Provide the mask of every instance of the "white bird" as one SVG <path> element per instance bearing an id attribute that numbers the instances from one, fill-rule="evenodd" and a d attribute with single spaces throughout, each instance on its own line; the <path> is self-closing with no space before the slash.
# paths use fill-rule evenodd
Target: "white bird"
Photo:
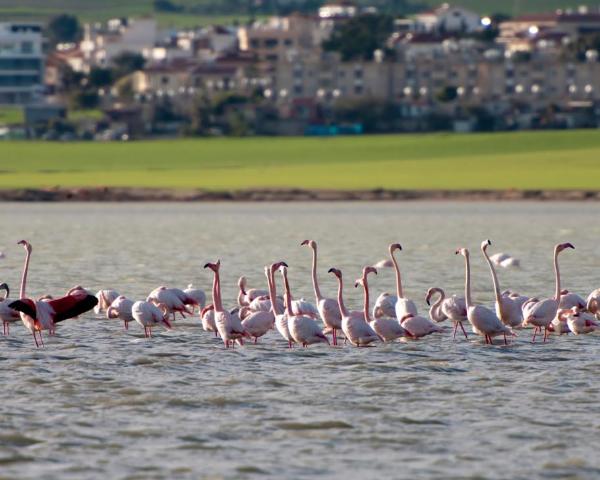
<path id="1" fill-rule="evenodd" d="M 374 264 L 372 267 L 377 269 L 386 268 L 393 268 L 394 264 L 393 263 L 390 259 L 382 259 Z"/>
<path id="2" fill-rule="evenodd" d="M 391 342 L 406 335 L 406 333 L 396 318 L 383 317 L 372 319 L 370 318 L 369 307 L 369 290 L 367 278 L 368 271 L 364 268 L 362 277 L 356 280 L 355 287 L 362 285 L 364 290 L 364 319 L 375 332 L 382 342 Z M 375 268 L 371 267 L 376 275 L 377 273 Z"/>
<path id="3" fill-rule="evenodd" d="M 442 332 L 444 330 L 429 319 L 425 317 L 408 313 L 398 321 L 407 334 L 407 337 L 415 339 L 421 338 L 430 334 Z"/>
<path id="4" fill-rule="evenodd" d="M 203 330 L 206 331 L 214 332 L 216 337 L 218 335 L 218 331 L 215 322 L 215 318 L 214 305 L 210 304 L 201 310 L 201 313 L 200 313 Z"/>
<path id="5" fill-rule="evenodd" d="M 429 313 L 430 319 L 435 322 L 439 322 L 449 319 L 454 323 L 453 338 L 456 338 L 457 328 L 460 326 L 466 339 L 469 339 L 463 325 L 463 321 L 468 321 L 466 303 L 464 297 L 453 296 L 448 298 L 445 297 L 445 293 L 441 288 L 433 287 L 428 290 L 425 300 L 427 304 L 431 306 Z M 441 296 L 431 305 L 431 297 L 437 293 Z"/>
<path id="6" fill-rule="evenodd" d="M 548 327 L 556 316 L 559 306 L 559 302 L 561 294 L 560 281 L 560 273 L 558 263 L 558 255 L 567 248 L 575 249 L 571 243 L 563 243 L 555 246 L 554 251 L 555 289 L 555 297 L 535 302 L 531 301 L 527 302 L 523 305 L 523 326 L 534 325 L 534 333 L 532 341 L 534 342 L 537 334 L 543 327 L 544 331 L 544 342 L 547 339 Z"/>
<path id="7" fill-rule="evenodd" d="M 132 315 L 135 321 L 139 323 L 144 329 L 144 333 L 146 338 L 152 337 L 152 328 L 157 325 L 164 324 L 168 330 L 172 328 L 167 318 L 168 314 L 163 310 L 162 310 L 154 304 L 148 301 L 135 301 L 132 306 Z"/>
<path id="8" fill-rule="evenodd" d="M 134 302 L 122 295 L 119 295 L 109 306 L 106 311 L 106 315 L 108 319 L 114 319 L 119 318 L 124 322 L 124 326 L 125 330 L 128 330 L 128 323 L 135 320 L 132 313 L 132 309 Z"/>
<path id="9" fill-rule="evenodd" d="M 215 263 L 206 263 L 203 268 L 210 268 L 214 273 L 213 287 L 212 288 L 213 303 L 215 315 L 215 324 L 218 332 L 227 348 L 229 348 L 229 343 L 234 349 L 235 341 L 239 341 L 240 344 L 243 344 L 243 337 L 248 337 L 250 336 L 241 323 L 240 319 L 237 315 L 233 315 L 229 312 L 224 310 L 221 297 L 220 276 L 220 259 Z"/>
<path id="10" fill-rule="evenodd" d="M 456 254 L 462 254 L 465 258 L 465 298 L 467 309 L 467 317 L 472 326 L 473 330 L 476 334 L 484 336 L 486 343 L 493 344 L 493 337 L 500 335 L 504 335 L 506 345 L 507 344 L 506 335 L 512 335 L 512 329 L 503 324 L 493 311 L 483 306 L 474 304 L 471 297 L 470 272 L 470 261 L 469 252 L 466 248 L 462 248 L 456 251 Z"/>
<path id="11" fill-rule="evenodd" d="M 261 297 L 267 297 L 269 292 L 265 290 L 255 289 L 246 289 L 247 281 L 246 276 L 241 276 L 238 281 L 239 292 L 238 295 L 238 305 L 241 307 L 245 306 L 249 306 L 252 301 L 256 298 Z"/>
<path id="12" fill-rule="evenodd" d="M 343 300 L 343 285 L 342 272 L 336 268 L 331 268 L 328 272 L 333 274 L 337 277 L 338 283 L 338 302 L 340 311 L 342 315 L 342 330 L 345 336 L 351 344 L 357 347 L 365 346 L 380 339 L 377 334 L 367 322 L 363 311 L 349 311 L 346 307 Z M 364 267 L 362 279 L 366 281 L 367 274 L 371 272 L 376 273 L 376 269 L 372 267 Z"/>
<path id="13" fill-rule="evenodd" d="M 188 309 L 181 297 L 182 297 L 183 292 L 179 289 L 168 288 L 164 286 L 156 287 L 146 298 L 146 302 L 150 302 L 160 307 L 164 307 L 167 313 L 173 316 L 173 320 L 175 320 L 175 315 L 178 311 L 185 319 L 185 314 L 193 315 L 193 312 Z"/>
<path id="14" fill-rule="evenodd" d="M 396 313 L 395 309 L 398 298 L 396 295 L 392 295 L 386 292 L 382 292 L 377 298 L 375 302 L 373 309 L 373 318 L 388 317 L 396 318 Z"/>
<path id="15" fill-rule="evenodd" d="M 502 323 L 512 328 L 519 327 L 523 321 L 523 317 L 521 307 L 521 302 L 509 296 L 503 295 L 500 292 L 500 287 L 496 272 L 494 268 L 493 263 L 487 253 L 487 247 L 491 245 L 491 240 L 487 240 L 481 243 L 481 249 L 484 257 L 489 267 L 491 273 L 495 297 L 495 308 L 496 314 Z"/>
<path id="16" fill-rule="evenodd" d="M 199 311 L 200 311 L 205 307 L 206 303 L 206 296 L 205 292 L 201 289 L 195 288 L 193 284 L 189 284 L 187 288 L 184 291 L 189 298 L 193 299 L 195 303 L 193 305 L 198 307 Z M 194 307 L 191 308 L 194 310 Z"/>
<path id="17" fill-rule="evenodd" d="M 595 319 L 594 315 L 583 311 L 579 307 L 575 306 L 570 309 L 559 311 L 559 318 L 562 319 L 566 318 L 567 325 L 570 331 L 577 335 L 590 333 L 596 330 L 599 326 Z"/>
<path id="18" fill-rule="evenodd" d="M 396 278 L 396 288 L 397 300 L 395 306 L 395 313 L 396 317 L 399 321 L 407 315 L 410 314 L 414 316 L 418 315 L 416 304 L 411 300 L 404 297 L 400 271 L 397 260 L 395 259 L 394 254 L 395 250 L 402 250 L 401 244 L 397 243 L 389 245 L 389 253 L 394 266 Z"/>
<path id="19" fill-rule="evenodd" d="M 283 276 L 285 289 L 285 296 L 284 294 L 286 308 L 289 333 L 296 343 L 300 344 L 304 347 L 316 343 L 327 343 L 329 346 L 329 341 L 317 323 L 313 318 L 307 316 L 294 314 L 291 301 L 292 298 L 287 274 L 287 266 L 283 265 L 280 268 Z"/>
<path id="20" fill-rule="evenodd" d="M 589 294 L 587 298 L 586 304 L 586 308 L 590 313 L 594 314 L 598 318 L 600 318 L 600 289 L 596 289 Z"/>
<path id="21" fill-rule="evenodd" d="M 335 347 L 337 344 L 337 333 L 341 328 L 341 323 L 342 319 L 337 300 L 331 298 L 327 298 L 322 295 L 318 282 L 317 271 L 317 243 L 313 240 L 306 240 L 301 243 L 301 245 L 308 245 L 312 250 L 312 266 L 311 270 L 312 282 L 319 315 L 324 324 L 327 329 L 331 330 L 332 334 L 332 342 Z"/>
<path id="22" fill-rule="evenodd" d="M 263 336 L 274 327 L 275 316 L 271 308 L 267 311 L 257 311 L 252 313 L 241 322 L 243 326 L 254 339 L 254 343 L 257 343 L 258 338 Z M 271 282 L 269 270 L 269 267 L 265 267 L 264 269 L 269 291 L 271 291 Z"/>
<path id="23" fill-rule="evenodd" d="M 98 303 L 94 308 L 94 313 L 99 314 L 105 312 L 112 303 L 120 294 L 114 290 L 110 289 L 104 289 L 96 292 L 96 298 L 98 299 Z M 77 286 L 67 292 L 67 295 L 71 294 L 75 290 L 83 290 L 87 292 L 86 290 L 79 286 Z"/>
<path id="24" fill-rule="evenodd" d="M 508 254 L 504 253 L 498 253 L 489 257 L 491 262 L 498 266 L 505 268 L 512 267 L 520 267 L 520 260 Z"/>
<path id="25" fill-rule="evenodd" d="M 3 298 L 0 299 L 0 319 L 3 324 L 3 335 L 9 335 L 10 331 L 10 324 L 20 321 L 20 315 L 19 311 L 13 309 L 8 306 L 10 302 L 9 298 L 10 292 L 9 286 L 5 282 L 0 285 L 0 290 L 4 290 L 6 292 Z"/>
<path id="26" fill-rule="evenodd" d="M 288 322 L 288 315 L 284 308 L 280 306 L 278 302 L 274 302 L 272 305 L 272 311 L 275 317 L 275 326 L 280 335 L 288 342 L 288 348 L 292 348 L 295 341 L 290 332 Z M 279 262 L 271 265 L 270 268 L 270 280 L 272 288 L 272 292 L 269 294 L 277 298 L 276 293 L 275 270 L 288 266 L 285 262 Z M 284 282 L 284 290 L 285 288 L 285 280 Z"/>
<path id="27" fill-rule="evenodd" d="M 570 309 L 574 307 L 578 307 L 581 311 L 587 308 L 587 301 L 577 294 L 569 291 L 565 289 L 561 290 L 561 295 L 559 305 L 559 309 Z"/>

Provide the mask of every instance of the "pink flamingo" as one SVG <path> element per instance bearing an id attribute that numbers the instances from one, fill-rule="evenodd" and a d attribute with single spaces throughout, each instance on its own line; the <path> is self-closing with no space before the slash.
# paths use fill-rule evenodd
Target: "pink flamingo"
<path id="1" fill-rule="evenodd" d="M 379 340 L 378 335 L 365 320 L 365 314 L 361 311 L 348 311 L 344 303 L 343 296 L 343 283 L 342 272 L 336 268 L 330 268 L 328 273 L 332 273 L 337 277 L 338 283 L 338 302 L 340 311 L 342 315 L 342 331 L 351 344 L 358 347 L 367 345 L 371 343 Z M 364 267 L 362 280 L 366 281 L 367 274 L 372 272 L 377 273 L 373 267 Z"/>
<path id="2" fill-rule="evenodd" d="M 42 330 L 48 330 L 49 334 L 54 334 L 56 323 L 75 317 L 92 309 L 98 302 L 97 298 L 82 289 L 78 289 L 69 295 L 49 300 L 34 300 L 26 297 L 26 287 L 28 271 L 32 248 L 28 241 L 22 240 L 17 243 L 23 245 L 26 251 L 26 256 L 24 268 L 22 275 L 20 291 L 20 299 L 8 304 L 10 308 L 20 312 L 21 319 L 26 327 L 33 336 L 36 347 L 43 346 Z M 40 341 L 37 340 L 36 333 L 39 333 Z"/>
<path id="3" fill-rule="evenodd" d="M 152 338 L 152 328 L 157 325 L 164 324 L 169 331 L 172 327 L 168 320 L 168 312 L 164 306 L 161 308 L 153 303 L 148 301 L 136 301 L 132 306 L 132 317 L 144 328 L 145 338 Z"/>
<path id="4" fill-rule="evenodd" d="M 0 319 L 3 323 L 3 334 L 7 336 L 10 332 L 10 324 L 18 321 L 20 317 L 20 313 L 17 311 L 9 307 L 10 300 L 9 299 L 10 291 L 9 287 L 5 282 L 0 285 L 0 290 L 4 290 L 6 293 L 4 297 L 0 301 Z"/>
<path id="5" fill-rule="evenodd" d="M 474 332 L 485 337 L 486 344 L 493 344 L 493 337 L 500 335 L 512 334 L 512 330 L 503 324 L 493 311 L 481 305 L 475 305 L 472 300 L 471 294 L 470 271 L 470 261 L 469 252 L 466 248 L 462 248 L 456 251 L 456 254 L 462 254 L 465 258 L 465 298 L 467 309 L 467 317 L 473 328 Z M 507 340 L 505 335 L 505 344 L 507 344 Z"/>
<path id="6" fill-rule="evenodd" d="M 404 297 L 400 271 L 397 261 L 393 253 L 397 250 L 401 251 L 403 247 L 398 243 L 389 245 L 389 253 L 394 266 L 396 278 L 396 283 L 397 297 L 395 305 L 395 311 L 396 317 L 399 321 L 408 314 L 415 316 L 418 314 L 416 305 L 413 301 Z"/>
<path id="7" fill-rule="evenodd" d="M 326 327 L 332 331 L 332 337 L 333 345 L 337 346 L 337 332 L 341 327 L 342 316 L 340 312 L 338 303 L 335 299 L 329 298 L 325 298 L 321 293 L 318 282 L 317 271 L 317 243 L 313 240 L 305 240 L 300 244 L 303 246 L 309 246 L 312 250 L 312 271 L 311 269 L 313 287 L 319 315 Z"/>
<path id="8" fill-rule="evenodd" d="M 243 344 L 243 337 L 250 337 L 250 335 L 243 326 L 238 316 L 233 315 L 223 308 L 220 283 L 220 259 L 215 263 L 206 263 L 203 268 L 210 268 L 214 273 L 214 277 L 212 289 L 213 302 L 215 315 L 215 326 L 226 347 L 229 348 L 229 343 L 234 349 L 235 341 L 239 341 L 240 344 Z"/>
<path id="9" fill-rule="evenodd" d="M 526 302 L 523 306 L 523 327 L 530 324 L 534 326 L 534 332 L 532 342 L 535 342 L 536 335 L 544 327 L 544 342 L 546 341 L 550 325 L 556 316 L 559 308 L 561 295 L 560 280 L 560 273 L 558 263 L 558 255 L 567 248 L 576 248 L 570 243 L 564 243 L 555 245 L 553 259 L 555 275 L 555 295 L 551 298 L 536 302 Z"/>
<path id="10" fill-rule="evenodd" d="M 132 309 L 134 302 L 122 295 L 119 295 L 109 306 L 106 311 L 106 315 L 108 319 L 120 319 L 123 321 L 125 330 L 128 330 L 128 323 L 135 320 L 132 314 Z"/>
<path id="11" fill-rule="evenodd" d="M 294 314 L 293 312 L 291 292 L 287 274 L 287 266 L 283 265 L 280 268 L 284 281 L 285 293 L 284 297 L 285 301 L 287 317 L 287 322 L 290 335 L 296 343 L 300 344 L 304 347 L 316 343 L 325 343 L 329 344 L 327 337 L 322 333 L 321 329 L 315 320 L 308 316 Z"/>
<path id="12" fill-rule="evenodd" d="M 254 343 L 257 343 L 258 338 L 264 336 L 269 330 L 273 328 L 275 320 L 275 315 L 272 310 L 273 304 L 278 302 L 272 302 L 268 311 L 264 311 L 260 310 L 252 313 L 243 320 L 242 321 L 242 325 L 254 339 Z M 264 269 L 268 287 L 270 293 L 272 289 L 271 284 L 270 270 L 269 267 L 265 267 Z"/>
<path id="13" fill-rule="evenodd" d="M 369 309 L 369 290 L 367 278 L 368 273 L 372 272 L 377 274 L 377 270 L 373 267 L 370 267 L 374 270 L 363 269 L 362 277 L 355 282 L 355 288 L 362 284 L 364 292 L 364 317 L 365 321 L 375 332 L 383 342 L 390 342 L 406 335 L 406 332 L 395 318 L 386 318 L 382 317 L 371 320 Z"/>
<path id="14" fill-rule="evenodd" d="M 455 295 L 446 299 L 444 290 L 437 287 L 433 287 L 428 290 L 425 300 L 427 304 L 431 306 L 429 314 L 431 320 L 438 323 L 450 318 L 454 325 L 453 332 L 453 339 L 455 339 L 458 327 L 460 327 L 467 341 L 468 337 L 462 322 L 467 321 L 467 311 L 465 299 Z M 430 303 L 432 296 L 437 293 L 440 295 L 433 305 Z"/>

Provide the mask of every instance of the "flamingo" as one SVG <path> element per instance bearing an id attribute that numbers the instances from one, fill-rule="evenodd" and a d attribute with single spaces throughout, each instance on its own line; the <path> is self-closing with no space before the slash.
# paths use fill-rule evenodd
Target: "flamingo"
<path id="1" fill-rule="evenodd" d="M 408 313 L 398 321 L 407 334 L 406 336 L 411 338 L 416 339 L 435 333 L 439 333 L 443 331 L 443 329 L 429 319 L 421 316 Z"/>
<path id="2" fill-rule="evenodd" d="M 275 327 L 280 334 L 288 343 L 288 348 L 292 348 L 295 340 L 290 333 L 288 319 L 288 313 L 285 308 L 280 308 L 278 301 L 271 305 L 275 316 Z M 273 287 L 273 294 L 275 297 L 276 291 L 276 284 L 274 274 L 275 270 L 279 269 L 283 276 L 283 267 L 287 267 L 288 264 L 282 263 L 280 264 L 272 264 L 270 268 L 271 272 L 271 284 Z M 284 291 L 285 289 L 285 281 L 284 283 Z"/>
<path id="3" fill-rule="evenodd" d="M 389 253 L 395 269 L 396 281 L 397 299 L 395 305 L 395 314 L 397 319 L 400 320 L 404 317 L 409 314 L 417 317 L 417 308 L 414 302 L 404 297 L 399 266 L 394 254 L 395 250 L 403 250 L 399 243 L 389 245 Z"/>
<path id="4" fill-rule="evenodd" d="M 595 316 L 587 312 L 582 311 L 579 307 L 575 306 L 570 309 L 559 310 L 558 317 L 561 320 L 566 320 L 568 327 L 568 329 L 576 335 L 591 333 L 599 327 L 598 323 L 595 320 Z"/>
<path id="5" fill-rule="evenodd" d="M 20 313 L 16 310 L 9 307 L 10 300 L 9 299 L 10 291 L 9 287 L 5 282 L 0 285 L 0 290 L 4 290 L 6 292 L 4 296 L 0 301 L 0 319 L 3 323 L 3 335 L 9 335 L 10 331 L 10 323 L 17 322 L 20 318 Z"/>
<path id="6" fill-rule="evenodd" d="M 396 318 L 395 308 L 397 301 L 397 296 L 389 294 L 388 292 L 382 292 L 377 298 L 375 302 L 373 309 L 373 317 L 377 319 L 383 317 L 391 317 Z"/>
<path id="7" fill-rule="evenodd" d="M 210 304 L 205 307 L 201 310 L 200 314 L 203 330 L 206 331 L 214 332 L 215 336 L 218 336 L 218 331 L 215 322 L 215 318 L 214 305 Z"/>
<path id="8" fill-rule="evenodd" d="M 136 321 L 144 328 L 144 333 L 146 338 L 152 338 L 152 328 L 157 325 L 164 324 L 167 329 L 171 329 L 171 325 L 168 319 L 168 313 L 164 307 L 162 309 L 150 301 L 136 301 L 132 306 L 131 312 L 134 319 Z"/>
<path id="9" fill-rule="evenodd" d="M 377 334 L 366 320 L 365 313 L 361 311 L 348 311 L 343 300 L 343 283 L 342 272 L 336 268 L 330 268 L 328 273 L 332 273 L 337 277 L 338 283 L 338 302 L 340 311 L 342 315 L 342 331 L 351 344 L 358 347 L 367 345 L 380 339 Z M 365 283 L 369 272 L 377 273 L 373 267 L 365 267 L 363 270 L 362 279 Z"/>
<path id="10" fill-rule="evenodd" d="M 243 337 L 249 337 L 250 335 L 243 326 L 238 315 L 232 315 L 229 311 L 224 310 L 221 297 L 220 274 L 220 259 L 215 263 L 206 263 L 203 268 L 209 268 L 214 272 L 214 276 L 212 290 L 213 302 L 216 328 L 226 347 L 229 348 L 230 341 L 233 349 L 237 339 L 243 345 Z"/>
<path id="11" fill-rule="evenodd" d="M 570 309 L 574 307 L 578 307 L 578 309 L 583 310 L 587 309 L 587 301 L 577 294 L 569 291 L 565 289 L 561 290 L 561 295 L 559 305 L 559 309 Z"/>
<path id="12" fill-rule="evenodd" d="M 431 306 L 429 314 L 431 320 L 435 322 L 441 322 L 449 318 L 454 323 L 453 335 L 454 340 L 459 326 L 468 341 L 468 336 L 463 326 L 463 322 L 468 320 L 466 304 L 464 297 L 459 297 L 455 295 L 446 299 L 444 290 L 438 287 L 431 287 L 427 292 L 425 299 L 427 304 Z M 439 298 L 431 305 L 430 300 L 435 293 L 439 294 Z"/>
<path id="13" fill-rule="evenodd" d="M 511 255 L 504 253 L 497 253 L 489 257 L 491 262 L 498 266 L 505 268 L 512 267 L 520 267 L 520 260 L 511 256 Z"/>
<path id="14" fill-rule="evenodd" d="M 168 314 L 172 314 L 174 321 L 175 319 L 175 315 L 178 311 L 185 319 L 185 314 L 193 315 L 193 311 L 190 311 L 182 298 L 188 298 L 180 289 L 168 288 L 164 286 L 160 286 L 153 290 L 145 300 L 154 304 L 159 307 L 164 306 Z"/>
<path id="15" fill-rule="evenodd" d="M 267 311 L 257 311 L 252 313 L 242 321 L 242 325 L 254 339 L 254 343 L 257 343 L 258 338 L 266 334 L 274 326 L 275 316 L 272 309 L 272 305 L 270 305 L 271 308 Z M 267 284 L 270 292 L 272 291 L 269 267 L 264 267 L 265 275 L 267 279 Z"/>
<path id="16" fill-rule="evenodd" d="M 481 247 L 482 252 L 485 259 L 488 264 L 491 274 L 494 287 L 495 299 L 495 310 L 498 317 L 502 322 L 504 324 L 512 328 L 520 326 L 523 321 L 523 317 L 520 302 L 511 297 L 505 295 L 501 295 L 499 283 L 493 263 L 487 253 L 487 247 L 491 245 L 491 241 L 489 239 L 482 242 Z"/>
<path id="17" fill-rule="evenodd" d="M 320 317 L 326 328 L 331 330 L 332 334 L 332 341 L 334 346 L 337 346 L 337 332 L 341 327 L 342 317 L 339 308 L 338 302 L 332 298 L 327 298 L 322 295 L 319 287 L 317 273 L 317 243 L 313 240 L 305 240 L 300 244 L 303 246 L 309 246 L 312 250 L 312 271 L 311 269 L 313 287 L 318 311 Z"/>
<path id="18" fill-rule="evenodd" d="M 406 332 L 395 318 L 386 318 L 382 317 L 371 320 L 369 310 L 369 290 L 367 276 L 369 272 L 364 269 L 362 277 L 356 280 L 355 288 L 362 284 L 364 291 L 364 315 L 365 321 L 375 332 L 382 342 L 389 342 L 406 335 Z M 376 268 L 371 267 L 373 272 L 377 274 Z"/>
<path id="19" fill-rule="evenodd" d="M 200 312 L 205 306 L 206 302 L 206 295 L 204 291 L 198 288 L 194 288 L 193 284 L 189 284 L 187 288 L 183 291 L 189 298 L 193 300 L 192 307 L 193 312 L 197 306 Z"/>
<path id="20" fill-rule="evenodd" d="M 290 335 L 296 343 L 301 344 L 304 348 L 311 344 L 320 343 L 327 343 L 329 346 L 329 339 L 324 335 L 316 321 L 312 318 L 308 316 L 294 314 L 292 304 L 292 299 L 287 272 L 287 265 L 281 265 L 280 270 L 283 276 L 285 292 L 284 296 L 287 316 L 287 322 Z"/>
<path id="21" fill-rule="evenodd" d="M 493 344 L 493 337 L 507 334 L 512 335 L 512 330 L 501 322 L 493 311 L 483 306 L 474 304 L 471 296 L 470 273 L 470 262 L 469 251 L 465 248 L 461 248 L 455 252 L 464 256 L 465 260 L 465 298 L 467 309 L 467 317 L 473 328 L 474 332 L 485 337 L 486 344 Z M 505 344 L 507 344 L 506 335 L 505 338 Z"/>
<path id="22" fill-rule="evenodd" d="M 595 289 L 597 290 L 592 291 L 587 298 L 586 303 L 586 308 L 590 313 L 594 314 L 598 318 L 600 318 L 600 289 Z"/>
<path id="23" fill-rule="evenodd" d="M 7 307 L 20 312 L 21 319 L 25 326 L 33 336 L 36 347 L 43 346 L 42 330 L 48 330 L 50 334 L 54 333 L 56 323 L 75 317 L 92 309 L 97 304 L 98 300 L 95 296 L 88 294 L 84 289 L 78 289 L 69 295 L 49 300 L 34 300 L 26 297 L 26 287 L 29 264 L 32 250 L 31 243 L 21 239 L 18 243 L 26 249 L 26 257 L 21 282 L 19 300 L 13 301 Z M 40 341 L 39 343 L 35 334 L 39 333 Z"/>
<path id="24" fill-rule="evenodd" d="M 241 276 L 238 281 L 239 292 L 238 295 L 238 304 L 240 307 L 249 306 L 254 299 L 258 297 L 268 297 L 268 291 L 264 290 L 256 289 L 252 289 L 246 290 L 247 280 L 245 276 Z"/>
<path id="25" fill-rule="evenodd" d="M 109 306 L 106 311 L 106 315 L 108 319 L 115 319 L 119 318 L 123 321 L 125 330 L 128 330 L 128 323 L 135 320 L 132 313 L 132 309 L 134 302 L 122 295 L 119 295 Z"/>
<path id="26" fill-rule="evenodd" d="M 116 298 L 119 297 L 119 293 L 114 290 L 108 289 L 104 289 L 96 292 L 96 298 L 98 299 L 98 303 L 94 308 L 94 313 L 99 314 L 105 312 Z M 69 294 L 76 290 L 86 290 L 82 288 L 84 287 L 76 286 L 66 293 Z"/>
<path id="27" fill-rule="evenodd" d="M 548 327 L 556 316 L 558 310 L 561 295 L 560 280 L 560 273 L 558 263 L 558 255 L 567 248 L 576 248 L 570 243 L 564 243 L 555 245 L 553 259 L 554 263 L 555 277 L 555 297 L 535 302 L 526 302 L 523 306 L 523 314 L 524 318 L 522 326 L 526 326 L 530 324 L 534 326 L 534 332 L 532 342 L 535 342 L 536 335 L 544 327 L 544 342 L 546 341 L 548 332 Z"/>

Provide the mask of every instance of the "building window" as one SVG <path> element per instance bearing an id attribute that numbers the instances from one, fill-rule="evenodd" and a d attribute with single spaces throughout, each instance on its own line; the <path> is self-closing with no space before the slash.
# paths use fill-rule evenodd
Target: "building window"
<path id="1" fill-rule="evenodd" d="M 354 88 L 354 93 L 357 95 L 361 95 L 363 93 L 363 89 L 362 85 L 355 85 Z"/>
<path id="2" fill-rule="evenodd" d="M 161 84 L 163 85 L 167 85 L 169 82 L 169 78 L 167 76 L 163 76 L 162 78 L 161 76 Z"/>
<path id="3" fill-rule="evenodd" d="M 277 39 L 272 39 L 265 39 L 264 42 L 264 47 L 267 48 L 275 48 L 278 44 L 279 43 Z"/>
<path id="4" fill-rule="evenodd" d="M 302 85 L 298 85 L 294 86 L 294 94 L 297 95 L 302 95 L 303 91 L 303 89 Z"/>
<path id="5" fill-rule="evenodd" d="M 33 53 L 33 42 L 29 41 L 25 41 L 21 43 L 21 52 L 25 54 L 29 54 Z"/>
<path id="6" fill-rule="evenodd" d="M 293 43 L 292 39 L 285 39 L 284 41 L 284 45 L 287 46 L 292 46 L 293 44 Z"/>
<path id="7" fill-rule="evenodd" d="M 255 49 L 259 47 L 259 41 L 256 39 L 251 39 L 250 42 L 250 47 Z"/>

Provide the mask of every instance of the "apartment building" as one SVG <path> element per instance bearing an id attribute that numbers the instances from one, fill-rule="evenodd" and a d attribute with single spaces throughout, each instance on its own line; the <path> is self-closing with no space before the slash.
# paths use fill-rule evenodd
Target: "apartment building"
<path id="1" fill-rule="evenodd" d="M 44 65 L 44 57 L 42 49 L 42 30 L 41 25 L 35 23 L 5 22 L 0 24 L 0 104 L 23 105 L 37 101 L 43 93 Z"/>

